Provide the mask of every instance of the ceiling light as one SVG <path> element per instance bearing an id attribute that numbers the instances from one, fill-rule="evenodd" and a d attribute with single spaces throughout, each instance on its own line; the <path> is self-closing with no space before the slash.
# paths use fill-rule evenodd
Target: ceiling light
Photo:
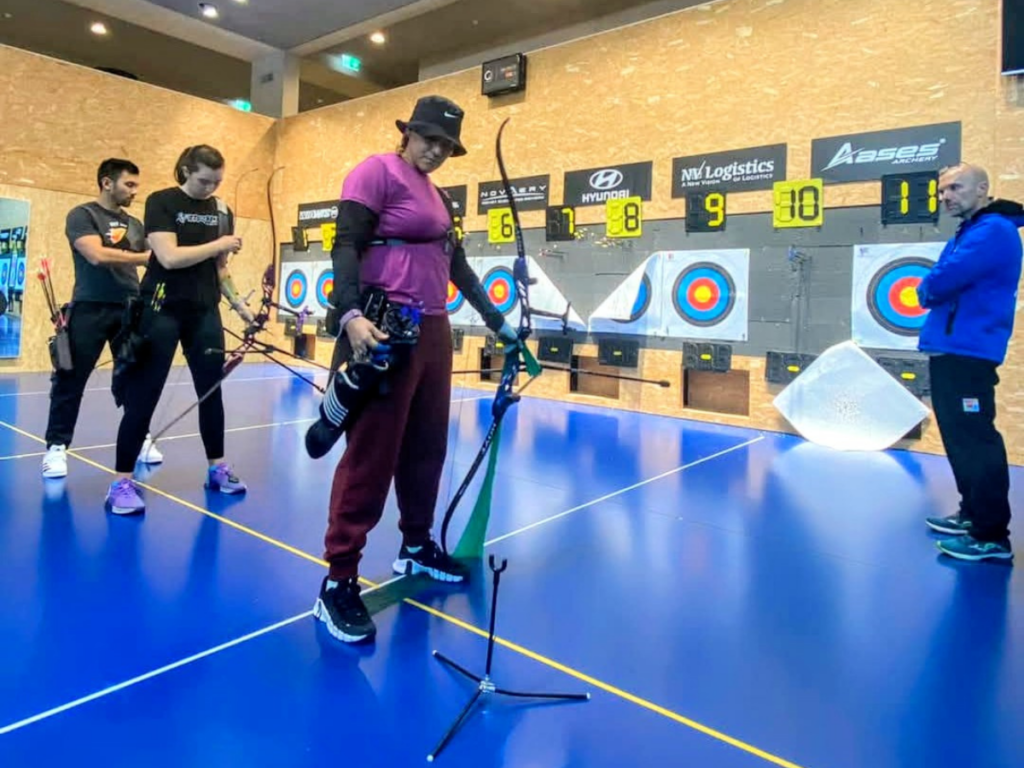
<path id="1" fill-rule="evenodd" d="M 199 3 L 199 9 L 202 15 L 207 18 L 212 19 L 218 18 L 219 14 L 217 7 L 209 3 Z"/>
<path id="2" fill-rule="evenodd" d="M 90 26 L 90 30 L 93 34 L 100 35 L 106 35 L 108 32 L 108 30 L 104 23 L 100 22 L 95 22 Z"/>
<path id="3" fill-rule="evenodd" d="M 370 41 L 378 45 L 383 45 L 386 41 L 386 37 L 383 32 L 379 31 L 375 31 L 370 37 Z"/>

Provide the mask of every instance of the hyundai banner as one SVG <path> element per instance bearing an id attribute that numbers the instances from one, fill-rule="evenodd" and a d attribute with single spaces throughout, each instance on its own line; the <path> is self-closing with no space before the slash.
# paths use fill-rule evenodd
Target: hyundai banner
<path id="1" fill-rule="evenodd" d="M 579 207 L 605 204 L 609 199 L 624 198 L 637 196 L 644 200 L 651 200 L 653 164 L 652 160 L 638 163 L 611 166 L 566 172 L 564 178 L 563 205 Z"/>

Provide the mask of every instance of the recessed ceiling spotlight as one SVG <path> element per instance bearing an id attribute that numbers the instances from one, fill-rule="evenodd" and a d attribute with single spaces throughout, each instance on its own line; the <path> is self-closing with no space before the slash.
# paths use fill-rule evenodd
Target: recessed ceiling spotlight
<path id="1" fill-rule="evenodd" d="M 370 37 L 371 42 L 378 45 L 383 45 L 386 41 L 386 37 L 383 32 L 379 31 L 375 31 Z"/>
<path id="2" fill-rule="evenodd" d="M 93 34 L 102 36 L 108 34 L 108 30 L 104 23 L 100 22 L 95 22 L 90 26 L 90 30 Z"/>
<path id="3" fill-rule="evenodd" d="M 199 10 L 204 17 L 211 19 L 215 19 L 219 17 L 219 13 L 216 7 L 209 3 L 199 3 Z"/>

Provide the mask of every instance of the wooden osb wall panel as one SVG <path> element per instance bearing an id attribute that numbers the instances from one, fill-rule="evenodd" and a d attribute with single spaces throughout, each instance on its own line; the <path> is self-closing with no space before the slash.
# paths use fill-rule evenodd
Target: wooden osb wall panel
<path id="1" fill-rule="evenodd" d="M 789 144 L 788 177 L 808 177 L 812 138 L 936 122 L 962 121 L 964 158 L 991 168 L 999 195 L 1024 198 L 1024 99 L 1020 86 L 999 78 L 994 42 L 999 34 L 999 0 L 929 0 L 900 4 L 889 0 L 726 0 L 530 54 L 529 92 L 490 100 L 480 96 L 477 69 L 296 116 L 283 122 L 277 161 L 288 168 L 277 214 L 293 220 L 298 203 L 336 197 L 347 172 L 369 154 L 391 150 L 398 140 L 394 119 L 407 117 L 418 96 L 443 93 L 467 109 L 463 136 L 470 153 L 445 165 L 435 180 L 442 185 L 469 184 L 468 230 L 484 230 L 486 219 L 476 214 L 476 183 L 499 178 L 492 143 L 503 118 L 514 118 L 506 134 L 505 155 L 511 176 L 551 174 L 551 201 L 562 199 L 563 171 L 620 162 L 654 160 L 654 199 L 645 205 L 646 218 L 679 217 L 683 205 L 670 194 L 672 157 L 779 142 Z M 764 359 L 734 358 L 734 367 L 750 370 L 750 414 L 748 418 L 681 410 L 681 354 L 646 350 L 641 354 L 643 376 L 672 380 L 672 390 L 622 383 L 618 402 L 568 394 L 568 376 L 547 372 L 526 394 L 608 405 L 763 429 L 791 431 L 770 404 L 778 389 L 764 383 Z M 1018 386 L 1024 353 L 1015 339 L 1003 374 L 999 416 L 1014 463 L 1024 463 L 1024 391 Z M 877 205 L 877 184 L 851 184 L 826 187 L 826 206 Z M 769 211 L 770 191 L 730 194 L 729 212 Z M 913 448 L 941 453 L 940 437 L 930 420 Z M 483 340 L 468 336 L 456 366 L 473 367 Z M 579 210 L 580 224 L 599 222 L 604 212 L 598 207 Z M 543 212 L 523 212 L 524 227 L 543 227 Z M 484 389 L 493 388 L 467 375 L 457 383 Z M 955 41 L 956 56 L 948 55 L 949 41 Z"/>
<path id="2" fill-rule="evenodd" d="M 1003 78 L 997 106 L 996 141 L 997 160 L 995 168 L 990 168 L 996 196 L 1024 201 L 1024 75 L 1014 78 Z M 1024 388 L 1021 384 L 1024 380 L 1024 323 L 1021 312 L 1022 303 L 1018 301 L 1017 331 L 1011 342 L 1006 361 L 999 373 L 1002 382 L 999 388 L 997 424 L 1001 427 L 1010 457 L 1015 464 L 1024 463 Z"/>
<path id="3" fill-rule="evenodd" d="M 27 252 L 27 274 L 22 329 L 21 358 L 13 360 L 0 360 L 0 369 L 5 372 L 44 371 L 51 369 L 47 341 L 53 332 L 45 299 L 36 277 L 43 258 L 49 258 L 56 297 L 62 303 L 70 300 L 74 279 L 73 263 L 68 243 L 64 234 L 66 213 L 76 206 L 90 200 L 90 196 L 0 184 L 0 197 L 24 200 L 30 204 L 30 227 Z M 271 247 L 270 223 L 260 220 L 238 219 L 237 230 L 246 246 L 232 266 L 238 288 L 257 287 Z M 240 333 L 245 329 L 235 313 L 226 310 L 222 312 L 226 327 Z M 274 327 L 266 340 L 276 344 L 280 333 Z M 184 360 L 179 351 L 175 364 L 183 364 Z M 255 306 L 259 299 L 258 290 L 251 302 Z M 234 346 L 233 339 L 227 338 L 228 348 Z M 100 361 L 109 359 L 109 353 L 104 353 Z"/>
<path id="4" fill-rule="evenodd" d="M 266 181 L 273 166 L 276 138 L 273 119 L 241 112 L 222 105 L 0 45 L 0 92 L 3 98 L 4 120 L 0 121 L 0 196 L 26 200 L 31 204 L 22 352 L 20 359 L 0 361 L 4 371 L 43 371 L 51 368 L 45 342 L 52 332 L 43 296 L 34 277 L 44 255 L 52 259 L 57 297 L 68 301 L 73 283 L 73 266 L 64 230 L 66 213 L 74 206 L 95 198 L 95 175 L 98 164 L 108 156 L 128 157 L 140 166 L 142 190 L 130 212 L 141 219 L 147 194 L 173 184 L 172 171 L 177 156 L 187 146 L 205 142 L 219 148 L 227 159 L 227 173 L 219 193 L 236 211 L 244 248 L 231 265 L 239 290 L 258 289 L 262 273 L 273 254 L 266 197 Z M 223 312 L 227 326 L 240 331 L 241 325 L 230 311 Z M 280 338 L 275 332 L 268 340 Z"/>

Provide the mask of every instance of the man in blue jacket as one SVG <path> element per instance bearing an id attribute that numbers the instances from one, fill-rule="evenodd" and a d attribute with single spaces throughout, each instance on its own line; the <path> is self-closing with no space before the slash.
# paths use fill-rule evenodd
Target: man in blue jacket
<path id="1" fill-rule="evenodd" d="M 942 553 L 964 560 L 1013 559 L 1008 527 L 1010 520 L 1008 460 L 1003 439 L 995 425 L 995 388 L 999 381 L 996 369 L 1003 363 L 1014 323 L 1018 285 L 1022 267 L 1022 243 L 1017 229 L 1024 226 L 1024 208 L 1019 203 L 989 198 L 989 180 L 983 168 L 962 164 L 942 171 L 939 182 L 939 195 L 948 213 L 963 220 L 953 238 L 948 242 L 935 265 L 918 287 L 919 304 L 930 310 L 919 337 L 919 350 L 929 354 L 932 405 L 961 500 L 959 513 L 945 518 L 927 518 L 928 527 L 954 537 L 937 542 Z"/>

